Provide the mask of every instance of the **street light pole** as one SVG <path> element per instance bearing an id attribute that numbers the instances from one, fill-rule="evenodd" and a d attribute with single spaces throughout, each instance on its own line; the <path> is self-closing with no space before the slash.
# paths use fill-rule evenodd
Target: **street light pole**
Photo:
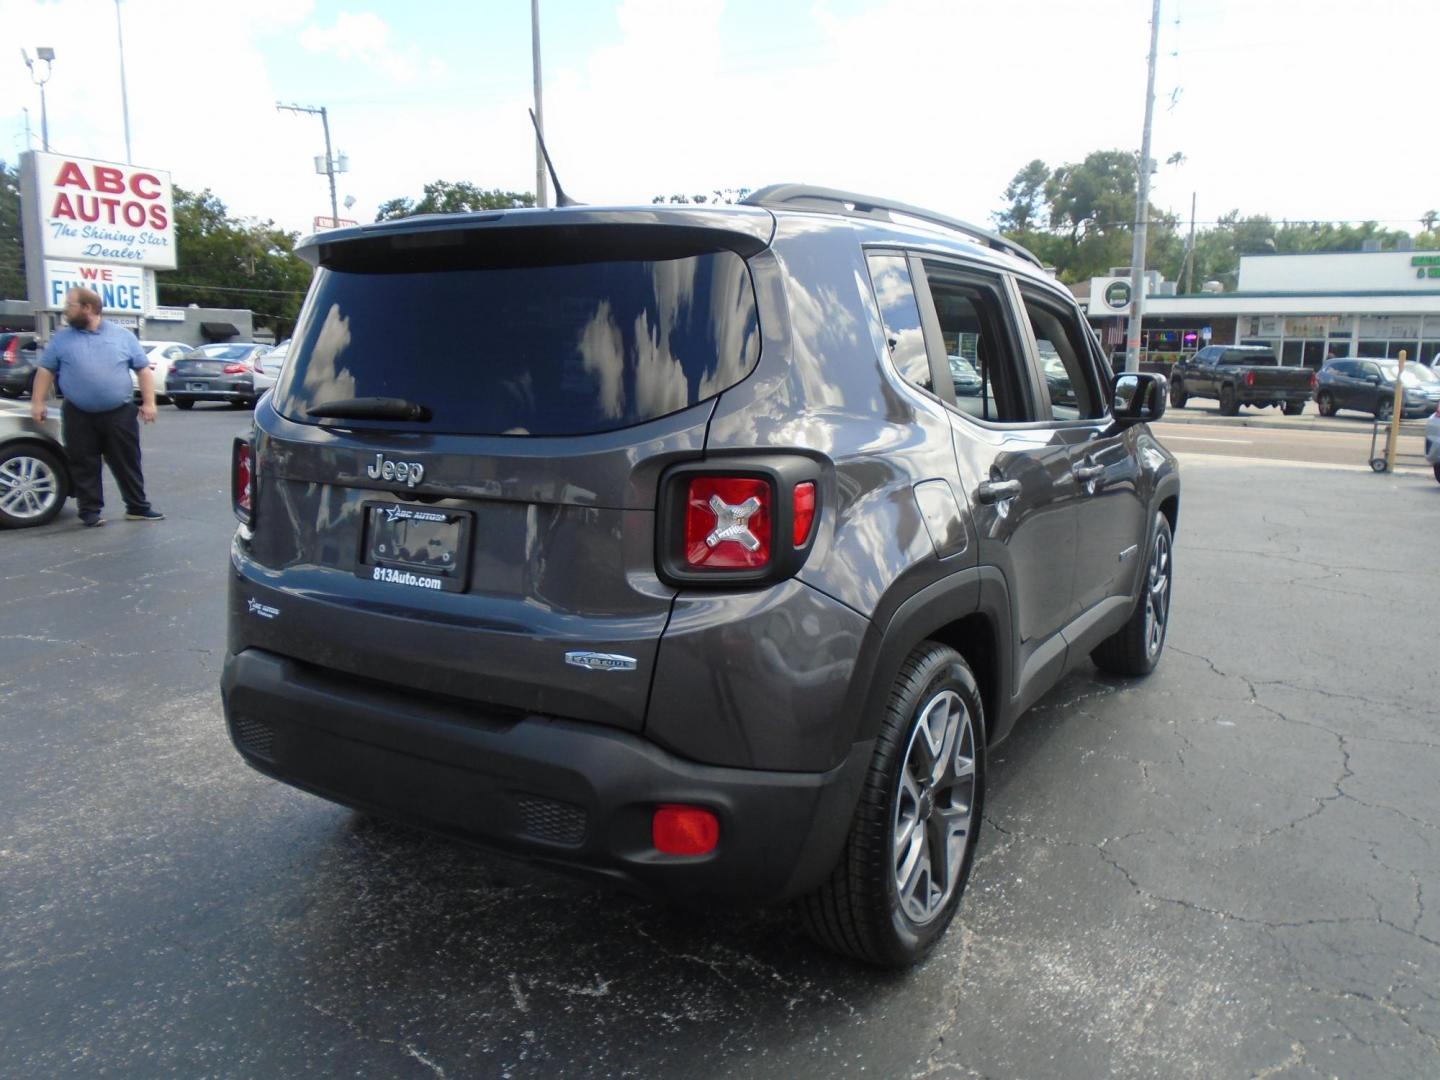
<path id="1" fill-rule="evenodd" d="M 130 124 L 128 109 L 128 96 L 123 38 L 123 28 L 121 14 L 121 0 L 115 0 L 117 27 L 117 39 L 119 48 L 120 76 L 122 96 L 122 106 L 126 151 L 126 163 L 133 165 Z"/>
<path id="2" fill-rule="evenodd" d="M 532 26 L 532 63 L 533 67 L 535 123 L 537 128 L 536 147 L 536 206 L 544 208 L 548 205 L 545 164 L 541 142 L 543 135 L 543 117 L 541 63 L 539 23 L 539 0 L 531 0 Z"/>
<path id="3" fill-rule="evenodd" d="M 1147 244 L 1151 141 L 1160 8 L 1160 0 L 1153 0 L 1146 98 L 1138 180 L 1138 193 L 1132 251 L 1131 282 L 1131 310 L 1127 331 L 1125 371 L 1138 371 L 1141 346 L 1144 303 L 1145 267 Z"/>
<path id="4" fill-rule="evenodd" d="M 36 56 L 33 60 L 25 49 L 20 49 L 32 81 L 39 87 L 41 100 L 42 122 L 42 147 L 45 152 L 49 153 L 48 126 L 48 112 L 46 103 L 45 86 L 51 75 L 52 64 L 55 56 L 54 49 L 49 47 L 37 47 Z M 37 76 L 35 66 L 37 61 L 45 64 L 44 74 Z"/>

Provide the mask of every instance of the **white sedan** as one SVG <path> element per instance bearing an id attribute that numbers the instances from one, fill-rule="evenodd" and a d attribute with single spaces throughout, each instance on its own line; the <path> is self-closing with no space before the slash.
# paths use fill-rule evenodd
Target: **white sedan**
<path id="1" fill-rule="evenodd" d="M 165 380 L 172 361 L 189 353 L 195 346 L 175 341 L 149 341 L 141 340 L 140 344 L 149 362 L 149 367 L 152 373 L 157 400 L 168 400 L 165 395 Z M 137 396 L 139 392 L 138 375 L 132 370 L 132 378 Z"/>

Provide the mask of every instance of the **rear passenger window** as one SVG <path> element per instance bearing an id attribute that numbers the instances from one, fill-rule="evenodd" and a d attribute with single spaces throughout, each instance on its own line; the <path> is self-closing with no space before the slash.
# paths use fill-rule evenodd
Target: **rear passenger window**
<path id="1" fill-rule="evenodd" d="M 1056 305 L 1044 301 L 1025 290 L 1025 307 L 1036 342 L 1041 371 L 1055 420 L 1068 420 L 1098 418 L 1104 415 L 1102 401 L 1094 383 L 1086 333 L 1073 318 Z"/>
<path id="2" fill-rule="evenodd" d="M 948 361 L 957 409 L 977 419 L 993 422 L 1025 422 L 1037 419 L 1022 390 L 1024 362 L 1011 334 L 1006 332 L 1006 305 L 998 282 L 939 263 L 925 262 L 926 275 Z"/>
<path id="3" fill-rule="evenodd" d="M 883 323 L 892 361 L 900 375 L 915 386 L 933 393 L 934 385 L 922 331 L 920 314 L 906 260 L 902 255 L 868 255 L 870 272 Z"/>

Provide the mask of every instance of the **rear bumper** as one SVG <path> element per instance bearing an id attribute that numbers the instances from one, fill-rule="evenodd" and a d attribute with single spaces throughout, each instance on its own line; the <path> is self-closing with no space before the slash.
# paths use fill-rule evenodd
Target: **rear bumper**
<path id="1" fill-rule="evenodd" d="M 558 866 L 589 872 L 650 896 L 708 895 L 770 901 L 799 895 L 816 887 L 830 871 L 844 842 L 871 752 L 870 742 L 856 744 L 841 765 L 825 773 L 776 772 L 704 766 L 676 757 L 634 734 L 578 722 L 535 716 L 485 716 L 479 708 L 350 678 L 255 648 L 227 657 L 221 687 L 230 738 L 246 761 L 261 772 L 328 799 Z M 703 804 L 721 820 L 717 850 L 700 857 L 665 857 L 651 845 L 651 819 L 657 803 Z"/>
<path id="2" fill-rule="evenodd" d="M 181 378 L 167 379 L 162 392 L 173 401 L 249 401 L 255 399 L 261 391 L 257 391 L 252 380 L 239 378 L 223 379 L 201 377 L 189 380 Z M 191 385 L 204 388 L 192 390 Z"/>

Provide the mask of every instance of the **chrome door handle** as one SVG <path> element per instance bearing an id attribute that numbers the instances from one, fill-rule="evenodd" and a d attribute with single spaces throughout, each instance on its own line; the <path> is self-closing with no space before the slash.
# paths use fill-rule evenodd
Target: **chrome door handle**
<path id="1" fill-rule="evenodd" d="M 1093 465 L 1075 466 L 1072 470 L 1072 474 L 1079 482 L 1086 483 L 1097 480 L 1103 476 L 1106 466 L 1097 464 Z"/>
<path id="2" fill-rule="evenodd" d="M 976 499 L 983 504 L 992 504 L 1002 502 L 1016 497 L 1021 494 L 1022 486 L 1019 480 L 1006 480 L 1002 481 L 986 481 L 978 485 L 976 489 Z"/>

